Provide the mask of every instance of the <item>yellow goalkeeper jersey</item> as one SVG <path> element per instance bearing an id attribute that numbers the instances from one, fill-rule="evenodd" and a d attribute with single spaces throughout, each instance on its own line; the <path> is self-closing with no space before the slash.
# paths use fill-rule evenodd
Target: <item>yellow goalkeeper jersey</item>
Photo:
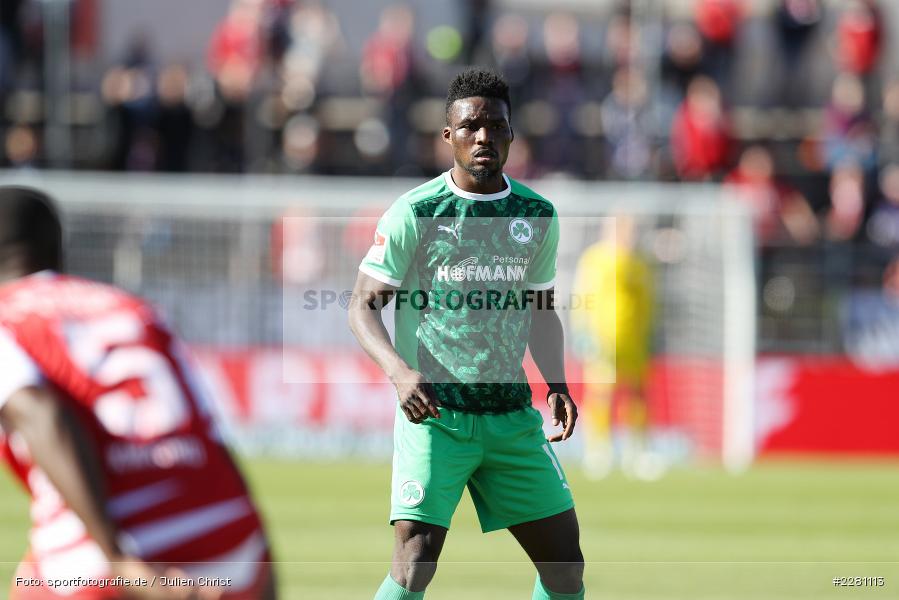
<path id="1" fill-rule="evenodd" d="M 594 358 L 598 353 L 608 361 L 614 348 L 618 370 L 643 369 L 649 358 L 654 302 L 652 270 L 645 260 L 630 250 L 600 241 L 588 248 L 578 262 L 573 291 L 576 299 L 572 313 L 572 323 L 575 335 L 584 338 Z"/>

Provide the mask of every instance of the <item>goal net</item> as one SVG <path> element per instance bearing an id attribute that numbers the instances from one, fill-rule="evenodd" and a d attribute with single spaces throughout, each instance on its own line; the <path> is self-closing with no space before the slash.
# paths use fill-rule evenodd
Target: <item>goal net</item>
<path id="1" fill-rule="evenodd" d="M 180 335 L 193 345 L 232 440 L 244 449 L 300 455 L 339 456 L 353 453 L 380 456 L 389 452 L 393 412 L 392 389 L 359 349 L 346 324 L 346 303 L 361 257 L 369 250 L 377 218 L 392 201 L 421 181 L 358 178 L 107 175 L 46 172 L 24 178 L 4 174 L 4 180 L 40 186 L 60 200 L 67 228 L 67 269 L 72 273 L 120 285 L 151 300 Z M 566 331 L 569 380 L 576 395 L 588 385 L 615 381 L 615 373 L 591 371 L 577 342 L 587 337 L 570 299 L 584 296 L 575 279 L 586 252 L 626 229 L 627 245 L 613 244 L 641 258 L 651 276 L 652 291 L 647 398 L 653 444 L 671 460 L 715 460 L 735 470 L 748 465 L 754 452 L 753 377 L 756 331 L 754 255 L 750 215 L 714 185 L 620 184 L 546 180 L 532 183 L 537 192 L 553 201 L 559 215 L 560 238 L 556 287 L 557 303 Z M 577 435 L 563 455 L 581 452 Z M 618 344 L 627 343 L 629 331 L 618 331 Z M 607 307 L 617 295 L 601 297 Z"/>

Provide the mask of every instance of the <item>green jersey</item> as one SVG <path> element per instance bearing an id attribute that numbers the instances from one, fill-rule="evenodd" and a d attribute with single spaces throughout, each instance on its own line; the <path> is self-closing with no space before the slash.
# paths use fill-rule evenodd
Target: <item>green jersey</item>
<path id="1" fill-rule="evenodd" d="M 495 414 L 518 410 L 531 404 L 531 393 L 522 364 L 530 333 L 531 305 L 539 300 L 536 292 L 554 287 L 559 231 L 558 217 L 551 203 L 519 183 L 504 176 L 506 189 L 494 194 L 473 194 L 458 188 L 448 172 L 400 197 L 379 220 L 374 241 L 359 270 L 378 280 L 398 288 L 395 295 L 395 346 L 404 360 L 433 383 L 435 393 L 440 404 L 466 413 Z"/>

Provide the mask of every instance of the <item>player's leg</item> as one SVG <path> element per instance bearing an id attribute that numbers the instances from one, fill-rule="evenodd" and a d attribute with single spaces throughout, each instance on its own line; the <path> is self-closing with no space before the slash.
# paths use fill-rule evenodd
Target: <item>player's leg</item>
<path id="1" fill-rule="evenodd" d="M 620 423 L 617 436 L 620 455 L 620 464 L 622 472 L 629 477 L 637 477 L 637 465 L 645 448 L 646 412 L 642 397 L 638 393 L 632 381 L 624 375 L 619 375 L 619 389 Z"/>
<path id="2" fill-rule="evenodd" d="M 584 362 L 584 382 L 582 403 L 583 407 L 584 471 L 587 476 L 593 479 L 600 479 L 610 474 L 615 464 L 612 417 L 616 389 L 615 378 L 614 359 L 604 356 Z"/>
<path id="3" fill-rule="evenodd" d="M 536 566 L 539 576 L 536 584 L 533 599 L 550 600 L 566 598 L 583 598 L 584 592 L 583 580 L 584 560 L 579 543 L 579 526 L 574 508 L 559 514 L 538 520 L 509 527 L 510 531 Z"/>
<path id="4" fill-rule="evenodd" d="M 583 467 L 587 476 L 594 479 L 599 479 L 609 475 L 614 466 L 614 450 L 612 436 L 612 414 L 613 398 L 615 391 L 614 383 L 603 381 L 585 381 L 583 387 L 583 397 L 584 417 L 583 421 L 584 449 Z"/>
<path id="5" fill-rule="evenodd" d="M 469 489 L 484 531 L 509 528 L 538 568 L 539 577 L 534 599 L 579 598 L 583 596 L 582 585 L 583 561 L 579 545 L 579 533 L 571 491 L 563 470 L 543 431 L 543 416 L 532 407 L 502 415 L 485 415 L 480 418 L 485 447 L 485 455 L 481 465 L 472 477 Z"/>
<path id="6" fill-rule="evenodd" d="M 622 468 L 626 474 L 635 475 L 636 466 L 647 446 L 648 412 L 646 408 L 645 401 L 639 382 L 629 377 L 623 377 L 621 400 L 622 416 L 623 421 L 621 450 Z"/>
<path id="7" fill-rule="evenodd" d="M 619 381 L 623 384 L 624 392 L 623 401 L 625 429 L 622 439 L 622 467 L 626 475 L 643 480 L 655 480 L 663 475 L 666 467 L 663 457 L 653 450 L 650 438 L 650 416 L 647 395 L 649 372 L 649 353 L 632 351 L 628 356 L 628 360 L 619 364 Z"/>
<path id="8" fill-rule="evenodd" d="M 447 528 L 422 522 L 404 520 L 395 522 L 395 542 L 390 574 L 384 581 L 375 598 L 377 600 L 412 600 L 422 597 L 425 589 L 435 574 L 438 560 L 446 537 Z"/>
<path id="9" fill-rule="evenodd" d="M 473 441 L 473 416 L 446 408 L 441 408 L 441 419 L 430 418 L 420 424 L 411 424 L 398 408 L 394 431 L 394 453 L 390 521 L 395 527 L 395 544 L 391 568 L 374 600 L 411 600 L 421 598 L 436 570 L 436 565 L 453 514 L 471 474 L 480 462 L 482 454 L 480 445 Z"/>

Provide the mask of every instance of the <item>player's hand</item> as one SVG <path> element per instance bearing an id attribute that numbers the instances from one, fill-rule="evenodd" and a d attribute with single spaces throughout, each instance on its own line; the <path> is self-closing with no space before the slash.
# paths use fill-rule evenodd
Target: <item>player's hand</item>
<path id="1" fill-rule="evenodd" d="M 546 437 L 548 442 L 555 442 L 567 440 L 573 433 L 578 415 L 576 406 L 570 396 L 565 393 L 549 393 L 547 400 L 551 413 L 553 426 L 563 425 L 563 431 Z"/>
<path id="2" fill-rule="evenodd" d="M 401 373 L 391 378 L 397 390 L 400 407 L 409 421 L 415 424 L 419 424 L 429 417 L 440 418 L 439 402 L 435 399 L 432 386 L 419 371 L 411 369 L 404 369 Z"/>

